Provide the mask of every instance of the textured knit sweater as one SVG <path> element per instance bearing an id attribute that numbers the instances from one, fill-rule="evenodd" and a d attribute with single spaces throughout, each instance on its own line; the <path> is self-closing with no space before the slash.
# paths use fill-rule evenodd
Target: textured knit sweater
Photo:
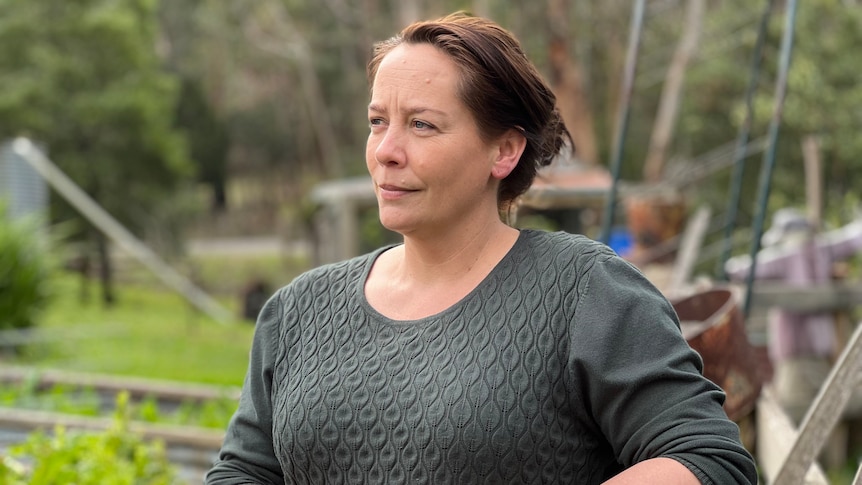
<path id="1" fill-rule="evenodd" d="M 753 459 L 741 445 L 737 426 L 724 415 L 722 390 L 701 376 L 702 361 L 683 339 L 671 304 L 632 266 L 601 245 L 580 236 L 524 230 L 510 252 L 470 294 L 441 313 L 413 321 L 393 321 L 374 310 L 364 298 L 364 284 L 376 257 L 385 250 L 309 271 L 279 291 L 267 302 L 258 320 L 249 366 L 239 407 L 228 428 L 218 461 L 207 475 L 207 483 L 376 484 L 598 484 L 639 461 L 666 456 L 684 464 L 705 484 L 757 483 Z"/>

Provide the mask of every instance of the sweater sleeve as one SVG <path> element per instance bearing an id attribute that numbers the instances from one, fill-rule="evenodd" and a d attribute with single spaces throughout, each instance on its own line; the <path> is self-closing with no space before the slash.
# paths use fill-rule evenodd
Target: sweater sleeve
<path id="1" fill-rule="evenodd" d="M 217 460 L 206 476 L 205 481 L 207 485 L 261 484 L 284 484 L 281 468 L 273 450 L 271 392 L 274 360 L 278 339 L 278 328 L 283 313 L 278 293 L 264 305 L 257 322 L 250 357 L 238 408 L 227 428 L 226 435 Z"/>
<path id="2" fill-rule="evenodd" d="M 702 376 L 702 361 L 681 335 L 678 320 L 671 304 L 637 269 L 615 255 L 600 253 L 581 269 L 572 345 L 576 383 L 586 395 L 588 418 L 599 427 L 623 468 L 654 457 L 671 457 L 686 466 L 705 484 L 755 484 L 757 480 L 753 458 L 742 445 L 737 425 L 728 419 L 722 407 L 725 396 L 720 388 Z"/>

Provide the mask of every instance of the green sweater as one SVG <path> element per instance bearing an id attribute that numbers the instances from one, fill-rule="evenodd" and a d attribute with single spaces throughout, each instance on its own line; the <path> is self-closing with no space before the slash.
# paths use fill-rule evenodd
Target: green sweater
<path id="1" fill-rule="evenodd" d="M 737 426 L 723 414 L 723 391 L 701 376 L 702 362 L 682 338 L 672 305 L 634 268 L 609 249 L 582 236 L 525 230 L 498 266 L 463 300 L 436 315 L 413 321 L 393 321 L 376 312 L 364 298 L 363 286 L 374 260 L 382 251 L 309 271 L 275 294 L 260 313 L 240 406 L 229 426 L 218 461 L 206 476 L 209 484 L 266 483 L 316 484 L 333 483 L 523 484 L 528 483 L 597 484 L 635 463 L 654 457 L 669 457 L 683 463 L 706 484 L 757 483 L 753 459 L 741 445 Z"/>

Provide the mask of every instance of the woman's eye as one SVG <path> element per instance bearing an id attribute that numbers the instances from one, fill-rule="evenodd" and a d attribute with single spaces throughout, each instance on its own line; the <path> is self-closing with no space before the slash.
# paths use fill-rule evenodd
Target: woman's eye
<path id="1" fill-rule="evenodd" d="M 425 122 L 419 120 L 415 120 L 412 122 L 414 128 L 422 130 L 429 129 L 433 128 L 433 126 Z"/>
<path id="2" fill-rule="evenodd" d="M 372 127 L 380 126 L 384 124 L 384 120 L 380 118 L 370 118 L 369 121 L 369 125 Z"/>

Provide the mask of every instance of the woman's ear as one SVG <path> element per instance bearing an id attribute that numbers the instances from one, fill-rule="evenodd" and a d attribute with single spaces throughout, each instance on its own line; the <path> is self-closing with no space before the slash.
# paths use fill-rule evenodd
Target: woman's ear
<path id="1" fill-rule="evenodd" d="M 517 165 L 526 147 L 526 138 L 523 133 L 515 129 L 511 129 L 502 135 L 498 142 L 498 153 L 491 172 L 493 177 L 501 180 L 509 175 Z"/>

